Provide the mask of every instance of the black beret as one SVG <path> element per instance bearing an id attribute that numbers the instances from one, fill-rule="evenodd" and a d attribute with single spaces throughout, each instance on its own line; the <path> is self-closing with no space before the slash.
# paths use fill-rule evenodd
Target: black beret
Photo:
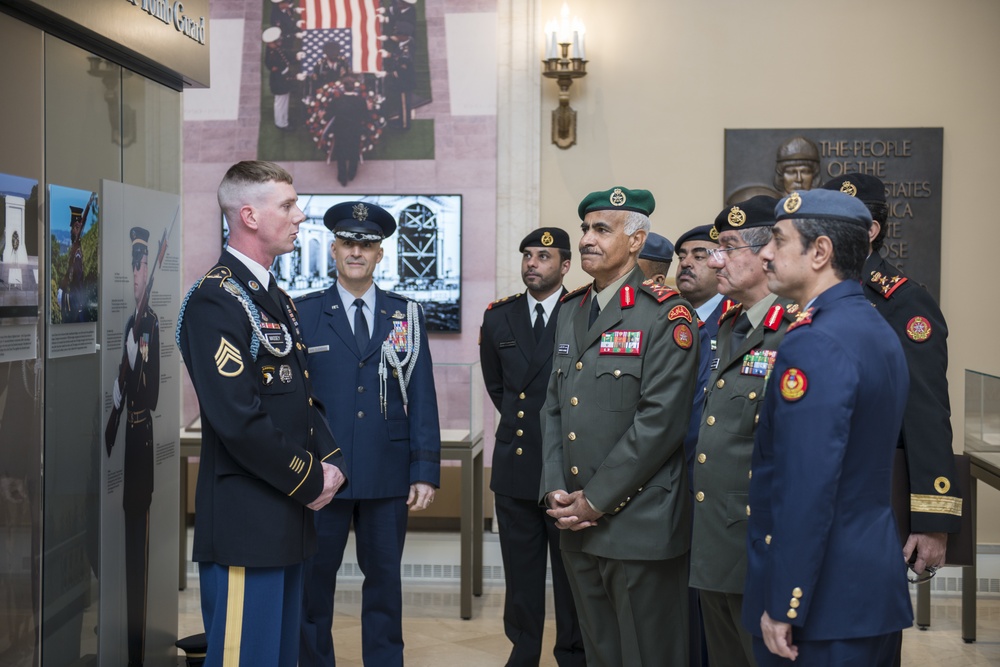
<path id="1" fill-rule="evenodd" d="M 632 190 L 622 187 L 617 187 L 604 191 L 592 192 L 581 201 L 578 208 L 578 215 L 582 221 L 589 212 L 604 210 L 616 210 L 637 212 L 650 217 L 655 207 L 655 201 L 652 194 L 647 190 L 636 189 Z"/>
<path id="2" fill-rule="evenodd" d="M 681 235 L 676 242 L 675 247 L 678 251 L 685 242 L 692 241 L 704 241 L 718 245 L 718 232 L 713 225 L 703 225 L 694 228 Z"/>
<path id="3" fill-rule="evenodd" d="M 392 235 L 396 228 L 396 222 L 392 215 L 382 207 L 364 202 L 352 201 L 338 204 L 328 209 L 324 216 L 324 225 L 338 237 L 358 241 L 379 241 Z"/>
<path id="4" fill-rule="evenodd" d="M 867 204 L 880 203 L 886 203 L 884 183 L 876 177 L 866 174 L 855 174 L 846 174 L 839 178 L 828 181 L 821 186 L 823 189 L 839 191 L 854 197 Z"/>
<path id="5" fill-rule="evenodd" d="M 758 195 L 749 199 L 723 209 L 716 218 L 714 224 L 714 229 L 719 233 L 730 230 L 740 230 L 753 227 L 772 226 L 776 223 L 774 211 L 778 200 L 773 197 L 765 195 Z"/>
<path id="6" fill-rule="evenodd" d="M 571 249 L 569 236 L 567 232 L 562 229 L 554 227 L 542 227 L 531 232 L 522 240 L 519 247 L 519 251 L 523 252 L 526 247 L 536 247 L 555 248 L 570 251 Z"/>
<path id="7" fill-rule="evenodd" d="M 871 214 L 860 200 L 840 192 L 821 189 L 799 192 L 794 192 L 779 202 L 775 209 L 776 220 L 793 219 L 814 219 L 835 221 L 858 225 L 866 229 L 870 227 L 872 220 Z"/>
<path id="8" fill-rule="evenodd" d="M 647 235 L 644 245 L 638 256 L 641 259 L 670 263 L 673 258 L 674 246 L 667 238 L 659 234 L 650 231 Z"/>

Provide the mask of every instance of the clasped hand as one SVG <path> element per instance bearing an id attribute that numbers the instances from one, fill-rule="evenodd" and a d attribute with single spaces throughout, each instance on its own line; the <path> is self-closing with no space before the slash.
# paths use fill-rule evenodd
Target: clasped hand
<path id="1" fill-rule="evenodd" d="M 603 513 L 591 507 L 582 490 L 570 492 L 561 489 L 550 492 L 546 497 L 549 508 L 546 512 L 555 519 L 557 528 L 578 531 L 595 525 Z"/>

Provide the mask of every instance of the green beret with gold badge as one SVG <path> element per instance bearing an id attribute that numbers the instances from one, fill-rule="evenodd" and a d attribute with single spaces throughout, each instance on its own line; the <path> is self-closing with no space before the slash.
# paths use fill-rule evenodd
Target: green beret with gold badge
<path id="1" fill-rule="evenodd" d="M 615 187 L 608 190 L 591 193 L 582 200 L 578 208 L 578 213 L 581 220 L 585 218 L 586 214 L 594 211 L 611 210 L 637 212 L 650 217 L 655 207 L 655 201 L 653 195 L 647 190 L 636 189 L 632 190 L 622 187 Z"/>

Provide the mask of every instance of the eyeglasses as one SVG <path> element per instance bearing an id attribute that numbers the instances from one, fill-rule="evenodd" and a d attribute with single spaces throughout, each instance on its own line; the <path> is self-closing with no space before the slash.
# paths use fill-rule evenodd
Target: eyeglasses
<path id="1" fill-rule="evenodd" d="M 710 256 L 717 261 L 724 261 L 727 256 L 723 253 L 728 253 L 737 250 L 749 248 L 758 248 L 767 245 L 766 243 L 761 243 L 757 244 L 752 244 L 748 245 L 714 249 L 709 251 Z"/>
<path id="2" fill-rule="evenodd" d="M 912 566 L 908 565 L 907 574 L 907 579 L 910 584 L 921 584 L 929 582 L 936 574 L 938 567 L 934 566 L 926 566 L 923 572 L 918 574 L 912 568 Z"/>

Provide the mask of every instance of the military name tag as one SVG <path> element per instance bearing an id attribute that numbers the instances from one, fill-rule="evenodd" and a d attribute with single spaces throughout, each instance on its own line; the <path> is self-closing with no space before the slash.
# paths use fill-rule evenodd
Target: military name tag
<path id="1" fill-rule="evenodd" d="M 322 352 L 327 352 L 331 349 L 329 345 L 322 345 L 320 346 L 316 346 L 308 347 L 307 350 L 310 354 Z"/>
<path id="2" fill-rule="evenodd" d="M 267 341 L 273 345 L 280 345 L 284 343 L 284 334 L 279 331 L 265 331 L 264 334 Z"/>
<path id="3" fill-rule="evenodd" d="M 408 325 L 407 321 L 392 320 L 393 327 L 388 336 L 387 340 L 391 345 L 394 351 L 398 353 L 405 353 L 408 349 L 407 341 Z"/>
<path id="4" fill-rule="evenodd" d="M 642 331 L 631 331 L 615 330 L 603 333 L 601 337 L 599 352 L 602 355 L 639 355 L 641 352 L 641 345 Z"/>
<path id="5" fill-rule="evenodd" d="M 516 347 L 516 341 L 512 340 L 510 341 L 505 341 L 499 342 L 498 347 L 501 348 L 507 348 Z"/>
<path id="6" fill-rule="evenodd" d="M 564 343 L 557 346 L 557 354 L 559 355 L 568 356 L 570 353 L 570 346 L 568 343 Z"/>
<path id="7" fill-rule="evenodd" d="M 768 377 L 774 365 L 776 357 L 776 350 L 771 350 L 762 349 L 760 350 L 753 350 L 743 357 L 740 374 L 745 375 L 761 377 Z"/>

